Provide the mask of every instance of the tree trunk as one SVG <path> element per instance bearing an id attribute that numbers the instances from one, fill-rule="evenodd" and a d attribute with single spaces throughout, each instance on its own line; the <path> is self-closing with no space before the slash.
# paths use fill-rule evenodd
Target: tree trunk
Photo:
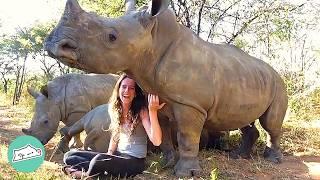
<path id="1" fill-rule="evenodd" d="M 17 104 L 17 100 L 18 88 L 20 76 L 20 73 L 21 67 L 18 67 L 16 74 L 15 88 L 14 91 L 12 104 L 15 105 Z"/>
<path id="2" fill-rule="evenodd" d="M 25 55 L 23 65 L 18 69 L 16 78 L 15 89 L 13 99 L 13 105 L 15 105 L 19 103 L 22 92 L 23 86 L 25 79 L 25 74 L 26 68 L 25 68 L 27 57 L 29 55 Z"/>
<path id="3" fill-rule="evenodd" d="M 2 72 L 1 74 L 2 76 L 3 87 L 3 91 L 6 95 L 8 91 L 8 85 L 9 79 L 6 79 L 5 75 L 6 74 Z"/>
<path id="4" fill-rule="evenodd" d="M 4 93 L 7 94 L 8 92 L 8 80 L 6 79 L 4 79 L 3 82 Z"/>

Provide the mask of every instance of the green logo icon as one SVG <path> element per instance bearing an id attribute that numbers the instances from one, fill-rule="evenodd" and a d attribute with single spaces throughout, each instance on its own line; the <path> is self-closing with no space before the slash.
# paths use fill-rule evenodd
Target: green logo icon
<path id="1" fill-rule="evenodd" d="M 43 163 L 45 156 L 45 152 L 44 147 L 40 141 L 34 137 L 32 136 L 19 136 L 9 145 L 8 154 L 8 161 L 15 170 L 22 172 L 32 172 L 39 168 L 42 163 Z"/>

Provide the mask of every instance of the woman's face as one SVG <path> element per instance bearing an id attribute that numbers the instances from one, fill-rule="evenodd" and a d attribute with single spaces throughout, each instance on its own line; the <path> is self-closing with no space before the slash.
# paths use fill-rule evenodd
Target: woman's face
<path id="1" fill-rule="evenodd" d="M 135 90 L 135 81 L 129 78 L 124 78 L 126 79 L 123 79 L 120 85 L 119 90 L 119 96 L 121 101 L 123 105 L 131 105 L 131 103 L 135 96 L 136 95 Z"/>

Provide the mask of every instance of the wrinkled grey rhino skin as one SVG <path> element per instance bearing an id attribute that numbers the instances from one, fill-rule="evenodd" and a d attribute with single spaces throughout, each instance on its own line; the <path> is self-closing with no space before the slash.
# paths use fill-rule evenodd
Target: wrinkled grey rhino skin
<path id="1" fill-rule="evenodd" d="M 89 72 L 108 73 L 123 71 L 133 76 L 138 83 L 146 92 L 159 94 L 161 101 L 166 102 L 163 111 L 169 119 L 174 121 L 178 126 L 179 159 L 174 168 L 176 175 L 181 176 L 197 175 L 201 169 L 197 158 L 201 131 L 204 126 L 213 131 L 222 131 L 240 128 L 243 134 L 240 148 L 232 153 L 233 157 L 248 157 L 254 143 L 259 135 L 254 123 L 257 118 L 268 135 L 266 149 L 263 156 L 267 159 L 276 162 L 280 162 L 282 156 L 279 145 L 282 125 L 287 107 L 287 95 L 284 82 L 275 70 L 264 62 L 251 56 L 234 46 L 223 44 L 214 44 L 206 42 L 195 35 L 191 30 L 176 22 L 176 18 L 173 12 L 167 8 L 169 2 L 162 0 L 153 0 L 149 7 L 135 11 L 134 2 L 127 3 L 126 15 L 116 18 L 104 18 L 92 13 L 88 13 L 81 9 L 76 0 L 68 0 L 64 13 L 59 23 L 47 38 L 45 44 L 45 48 L 51 56 L 70 66 L 85 70 Z"/>
<path id="2" fill-rule="evenodd" d="M 104 104 L 99 106 L 90 111 L 78 121 L 74 124 L 66 129 L 69 135 L 73 136 L 77 134 L 82 132 L 83 130 L 85 131 L 87 135 L 84 141 L 84 148 L 85 150 L 89 150 L 89 148 L 94 151 L 101 152 L 107 152 L 111 134 L 110 131 L 108 131 L 111 120 L 108 111 L 108 104 Z"/>
<path id="3" fill-rule="evenodd" d="M 71 126 L 92 109 L 99 105 L 107 103 L 112 93 L 113 88 L 118 78 L 118 75 L 104 74 L 91 74 L 87 75 L 81 74 L 68 74 L 56 78 L 48 82 L 46 86 L 41 91 L 43 92 L 38 92 L 30 88 L 28 90 L 30 94 L 36 99 L 34 115 L 29 129 L 21 129 L 25 134 L 34 136 L 40 140 L 45 145 L 54 135 L 57 131 L 60 120 L 67 126 Z M 69 149 L 68 144 L 71 138 L 64 136 L 59 143 L 59 149 L 65 152 Z M 78 147 L 83 146 L 78 133 L 75 137 L 75 146 Z"/>

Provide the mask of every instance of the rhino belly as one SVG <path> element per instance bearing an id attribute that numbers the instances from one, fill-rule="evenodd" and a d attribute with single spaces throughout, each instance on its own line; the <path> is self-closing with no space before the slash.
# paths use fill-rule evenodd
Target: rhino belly
<path id="1" fill-rule="evenodd" d="M 219 131 L 232 130 L 236 129 L 241 128 L 248 125 L 257 119 L 267 110 L 268 106 L 266 103 L 259 104 L 255 103 L 245 104 L 247 103 L 244 103 L 240 104 L 233 104 L 225 105 L 221 107 L 217 107 L 216 111 L 212 112 L 208 114 L 207 124 L 208 124 L 210 128 Z"/>

